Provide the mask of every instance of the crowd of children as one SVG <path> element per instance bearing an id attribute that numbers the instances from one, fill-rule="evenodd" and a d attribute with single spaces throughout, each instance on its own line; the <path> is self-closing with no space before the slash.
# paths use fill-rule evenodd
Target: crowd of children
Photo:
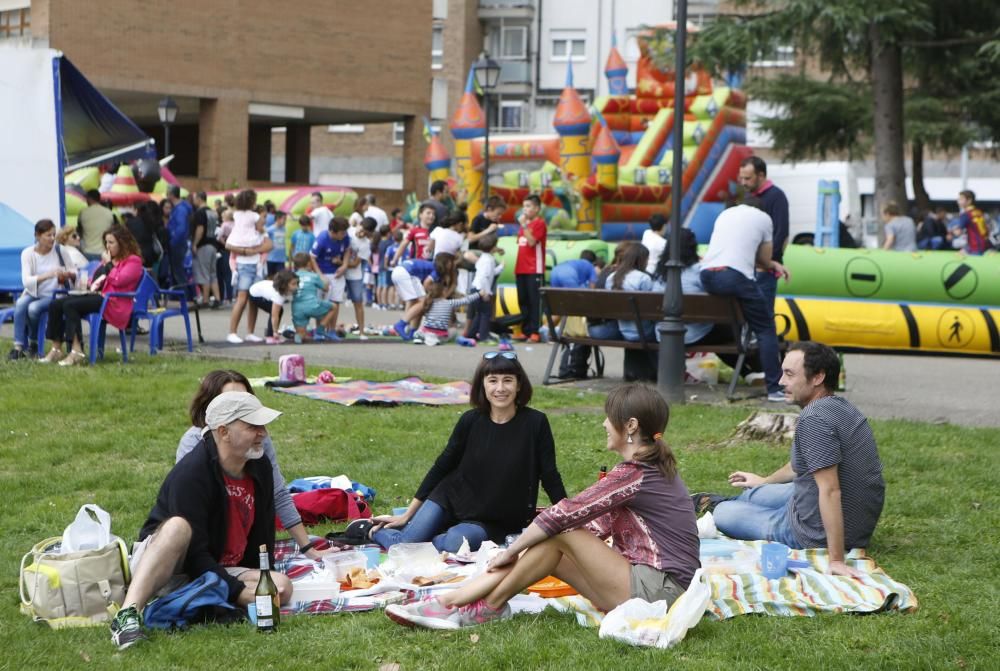
<path id="1" fill-rule="evenodd" d="M 219 207 L 217 237 L 226 257 L 232 279 L 233 303 L 227 342 L 238 344 L 243 342 L 277 344 L 289 340 L 341 341 L 346 332 L 337 328 L 340 304 L 348 301 L 353 304 L 358 339 L 366 340 L 365 306 L 378 310 L 401 309 L 405 315 L 390 330 L 404 340 L 432 345 L 453 341 L 468 347 L 483 341 L 507 350 L 512 346 L 494 320 L 493 303 L 498 278 L 504 267 L 498 240 L 500 218 L 508 207 L 503 199 L 492 195 L 470 225 L 463 209 L 442 209 L 439 202 L 425 202 L 419 207 L 413 224 L 405 222 L 396 208 L 389 215 L 375 204 L 374 196 L 361 196 L 349 219 L 334 215 L 319 192 L 312 194 L 308 212 L 297 219 L 295 230 L 288 229 L 286 215 L 269 202 L 258 205 L 255 191 L 247 189 L 228 199 L 225 207 Z M 541 200 L 534 194 L 524 200 L 518 226 L 515 272 L 524 340 L 540 341 L 540 291 L 545 269 L 546 223 L 540 215 Z M 264 338 L 254 334 L 258 310 L 267 316 Z M 464 329 L 458 330 L 455 312 L 464 307 L 467 313 Z M 290 315 L 294 333 L 280 327 L 281 319 Z M 243 314 L 247 314 L 244 336 L 238 333 Z"/>

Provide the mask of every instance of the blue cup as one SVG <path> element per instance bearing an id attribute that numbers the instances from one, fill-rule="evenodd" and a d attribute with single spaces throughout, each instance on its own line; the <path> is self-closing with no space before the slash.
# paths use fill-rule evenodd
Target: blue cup
<path id="1" fill-rule="evenodd" d="M 762 546 L 761 553 L 761 564 L 762 574 L 769 579 L 778 579 L 787 576 L 789 547 L 779 543 L 767 543 Z"/>
<path id="2" fill-rule="evenodd" d="M 366 567 L 370 569 L 378 567 L 381 561 L 381 548 L 377 547 L 364 547 L 359 550 L 366 556 Z"/>
<path id="3" fill-rule="evenodd" d="M 256 625 L 257 619 L 257 615 L 255 603 L 250 603 L 247 607 L 248 619 L 252 625 Z"/>

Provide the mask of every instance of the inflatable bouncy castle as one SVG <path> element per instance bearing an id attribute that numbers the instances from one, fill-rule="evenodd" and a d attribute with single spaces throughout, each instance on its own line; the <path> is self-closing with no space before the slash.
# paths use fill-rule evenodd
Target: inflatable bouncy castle
<path id="1" fill-rule="evenodd" d="M 488 150 L 491 167 L 508 162 L 539 161 L 537 171 L 510 170 L 503 173 L 501 183 L 487 183 L 483 172 L 485 152 L 485 116 L 474 91 L 471 69 L 465 91 L 449 125 L 455 144 L 455 192 L 459 199 L 468 202 L 470 218 L 479 212 L 484 195 L 501 195 L 510 206 L 502 221 L 511 222 L 526 194 L 540 193 L 550 228 L 591 232 L 605 241 L 640 237 L 652 213 L 669 214 L 673 190 L 671 170 L 674 149 L 672 137 L 675 83 L 673 73 L 657 69 L 643 44 L 638 68 L 636 94 L 629 94 L 624 83 L 628 67 L 613 44 L 605 68 L 611 94 L 597 99 L 588 109 L 573 84 L 572 63 L 567 66 L 566 82 L 555 110 L 553 135 L 491 135 Z M 684 170 L 679 194 L 684 221 L 706 242 L 715 216 L 723 209 L 723 201 L 734 189 L 740 160 L 752 152 L 745 146 L 746 98 L 742 92 L 728 87 L 716 87 L 705 72 L 697 66 L 689 72 L 683 104 L 685 111 L 682 147 Z M 433 137 L 424 158 L 432 180 L 449 178 L 450 160 L 439 140 Z"/>

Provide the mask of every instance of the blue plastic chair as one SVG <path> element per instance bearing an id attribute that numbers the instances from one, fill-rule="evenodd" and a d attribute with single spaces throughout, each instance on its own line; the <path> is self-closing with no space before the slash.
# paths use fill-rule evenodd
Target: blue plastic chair
<path id="1" fill-rule="evenodd" d="M 38 326 L 37 343 L 37 352 L 45 352 L 45 336 L 47 324 L 47 311 L 40 315 Z M 0 309 L 0 325 L 8 321 L 13 321 L 15 310 L 14 306 Z"/>
<path id="2" fill-rule="evenodd" d="M 145 319 L 149 320 L 150 354 L 155 355 L 159 349 L 163 349 L 163 335 L 164 321 L 171 317 L 179 316 L 183 319 L 187 338 L 187 350 L 193 353 L 193 345 L 186 291 L 179 289 L 159 289 L 151 276 L 146 272 L 137 290 L 135 305 L 133 309 L 132 320 L 131 347 L 134 351 L 136 328 L 139 320 Z M 158 297 L 169 297 L 179 301 L 179 306 L 175 308 L 163 308 L 157 307 L 156 302 Z"/>

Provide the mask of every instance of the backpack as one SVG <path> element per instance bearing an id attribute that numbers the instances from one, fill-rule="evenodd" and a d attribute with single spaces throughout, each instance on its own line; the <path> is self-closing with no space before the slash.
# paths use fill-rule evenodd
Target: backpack
<path id="1" fill-rule="evenodd" d="M 230 623 L 247 619 L 242 610 L 236 608 L 228 601 L 229 593 L 229 585 L 214 571 L 207 571 L 193 581 L 150 603 L 143 612 L 143 621 L 148 627 L 158 629 L 183 628 L 189 625 L 210 622 Z"/>
<path id="2" fill-rule="evenodd" d="M 324 520 L 338 521 L 368 518 L 372 516 L 371 510 L 363 496 L 354 492 L 349 492 L 342 489 L 325 488 L 293 494 L 292 500 L 305 526 L 313 526 Z"/>

